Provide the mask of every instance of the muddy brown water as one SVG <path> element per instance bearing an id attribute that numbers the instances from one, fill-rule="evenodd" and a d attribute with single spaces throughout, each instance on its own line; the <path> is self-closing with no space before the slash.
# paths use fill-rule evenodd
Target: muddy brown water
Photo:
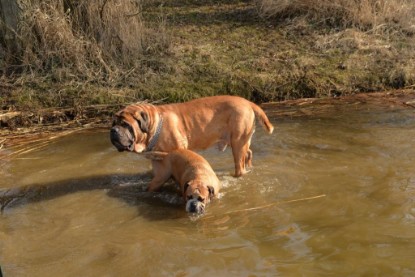
<path id="1" fill-rule="evenodd" d="M 188 217 L 174 184 L 167 185 L 161 193 L 149 194 L 143 190 L 151 177 L 146 173 L 150 168 L 149 162 L 139 155 L 128 153 L 118 153 L 110 143 L 108 131 L 80 132 L 55 140 L 42 148 L 18 155 L 12 155 L 11 149 L 2 151 L 11 157 L 1 160 L 0 198 L 2 206 L 0 218 L 0 263 L 4 276 L 324 276 L 373 275 L 396 276 L 415 276 L 415 109 L 374 108 L 366 105 L 347 105 L 341 108 L 331 109 L 316 116 L 298 117 L 274 117 L 272 121 L 276 128 L 274 134 L 269 136 L 259 127 L 253 138 L 254 168 L 250 173 L 238 180 L 230 176 L 233 170 L 232 154 L 229 149 L 223 153 L 211 149 L 201 152 L 211 164 L 224 185 L 220 198 L 210 204 L 205 215 L 196 219 Z M 266 110 L 272 117 L 274 111 Z"/>

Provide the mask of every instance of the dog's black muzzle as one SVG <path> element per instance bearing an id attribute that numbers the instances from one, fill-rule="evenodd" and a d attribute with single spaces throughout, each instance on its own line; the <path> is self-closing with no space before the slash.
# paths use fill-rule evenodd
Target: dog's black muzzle
<path id="1" fill-rule="evenodd" d="M 134 137 L 128 129 L 124 127 L 115 125 L 117 126 L 112 127 L 110 133 L 110 137 L 112 144 L 116 147 L 119 152 L 126 151 L 133 151 L 134 149 Z"/>
<path id="2" fill-rule="evenodd" d="M 204 203 L 201 202 L 196 200 L 189 200 L 187 204 L 187 209 L 186 207 L 187 212 L 197 214 L 203 214 L 205 211 L 205 207 Z"/>

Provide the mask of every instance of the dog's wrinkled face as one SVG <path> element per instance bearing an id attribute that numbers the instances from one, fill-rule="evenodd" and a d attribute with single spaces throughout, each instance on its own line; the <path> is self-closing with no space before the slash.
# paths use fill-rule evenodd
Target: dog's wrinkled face
<path id="1" fill-rule="evenodd" d="M 186 203 L 186 211 L 190 213 L 203 214 L 205 210 L 205 206 L 210 202 L 210 200 L 214 195 L 214 188 L 211 186 L 206 186 L 199 182 L 192 181 L 185 184 L 183 196 L 184 196 Z"/>
<path id="2" fill-rule="evenodd" d="M 119 112 L 115 115 L 112 127 L 110 133 L 110 138 L 112 143 L 120 152 L 125 151 L 135 152 L 139 153 L 144 151 L 146 148 L 146 139 L 148 135 L 148 114 L 144 111 L 134 110 L 128 107 L 123 110 Z"/>

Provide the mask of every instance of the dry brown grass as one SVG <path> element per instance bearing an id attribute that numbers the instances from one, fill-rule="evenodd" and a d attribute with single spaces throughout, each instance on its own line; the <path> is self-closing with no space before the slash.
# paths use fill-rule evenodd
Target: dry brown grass
<path id="1" fill-rule="evenodd" d="M 330 86 L 323 86 L 321 80 L 316 82 L 318 88 L 323 91 L 332 90 L 338 93 L 361 92 L 373 91 L 397 88 L 411 87 L 415 81 L 415 1 L 408 0 L 269 0 L 254 0 L 261 16 L 266 20 L 283 26 L 291 36 L 307 38 L 313 43 L 312 51 L 324 58 L 312 64 L 310 72 L 324 77 Z M 314 81 L 319 79 L 311 76 Z"/>
<path id="2" fill-rule="evenodd" d="M 352 26 L 367 30 L 383 30 L 393 28 L 402 30 L 413 34 L 415 31 L 415 2 L 412 0 L 318 0 L 256 0 L 257 5 L 262 15 L 268 17 L 288 17 L 304 15 L 314 20 L 328 24 L 333 27 L 339 27 Z"/>
<path id="3" fill-rule="evenodd" d="M 216 94 L 235 94 L 260 102 L 307 97 L 322 97 L 398 88 L 413 88 L 415 81 L 415 59 L 414 2 L 407 0 L 289 0 L 208 0 L 18 0 L 26 5 L 19 31 L 20 42 L 23 46 L 16 59 L 5 57 L 16 55 L 3 42 L 0 34 L 0 89 L 5 97 L 0 97 L 0 108 L 7 110 L 30 110 L 48 107 L 79 107 L 102 104 L 118 104 L 147 99 L 152 100 L 163 99 L 167 102 L 176 102 Z M 1 74 L 10 68 L 13 75 Z"/>
<path id="4" fill-rule="evenodd" d="M 97 0 L 93 1 L 85 0 L 20 0 L 22 11 L 18 33 L 19 44 L 22 50 L 14 60 L 20 64 L 8 65 L 12 72 L 17 70 L 37 76 L 48 75 L 53 81 L 72 80 L 72 79 L 93 82 L 113 82 L 118 79 L 122 81 L 126 76 L 141 72 L 147 55 L 155 56 L 168 47 L 168 39 L 163 33 L 162 26 L 157 30 L 150 29 L 142 20 L 140 4 L 139 0 Z M 16 55 L 12 48 L 8 55 Z"/>
<path id="5" fill-rule="evenodd" d="M 316 36 L 316 48 L 322 52 L 332 56 L 337 55 L 342 56 L 341 66 L 344 67 L 344 74 L 337 74 L 343 78 L 342 82 L 349 87 L 345 90 L 366 91 L 377 91 L 393 88 L 399 88 L 412 87 L 415 82 L 415 37 L 395 36 L 391 36 L 376 34 L 369 32 L 365 32 L 355 29 L 346 29 L 334 34 L 323 34 Z"/>

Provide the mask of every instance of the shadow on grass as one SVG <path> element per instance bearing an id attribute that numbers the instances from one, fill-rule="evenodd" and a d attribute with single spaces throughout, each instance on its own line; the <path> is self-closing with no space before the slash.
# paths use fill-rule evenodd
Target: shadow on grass
<path id="1" fill-rule="evenodd" d="M 207 7 L 225 5 L 239 4 L 244 3 L 251 3 L 251 0 L 166 0 L 147 0 L 149 1 L 144 1 L 143 6 L 144 10 L 145 9 L 160 7 L 181 8 L 183 9 L 195 7 Z"/>
<path id="2" fill-rule="evenodd" d="M 150 21 L 152 21 L 154 17 L 154 13 L 164 15 L 169 25 L 176 26 L 183 26 L 187 25 L 196 26 L 208 26 L 222 24 L 232 26 L 267 26 L 267 21 L 260 17 L 256 8 L 252 3 L 245 1 L 183 1 L 183 3 L 163 4 L 158 5 L 159 7 L 153 4 L 152 7 L 147 7 L 147 14 L 144 15 Z"/>
<path id="3" fill-rule="evenodd" d="M 158 193 L 146 192 L 147 183 L 151 180 L 151 172 L 141 174 L 134 174 L 93 176 L 84 178 L 73 179 L 44 184 L 36 184 L 19 187 L 0 189 L 0 209 L 2 213 L 10 209 L 33 203 L 50 200 L 73 193 L 85 191 L 101 190 L 105 190 L 108 196 L 119 199 L 130 205 L 137 206 L 138 210 L 138 215 L 144 217 L 149 220 L 159 220 L 176 218 L 185 216 L 184 206 L 182 199 L 175 186 L 172 185 L 164 187 L 162 192 Z"/>

